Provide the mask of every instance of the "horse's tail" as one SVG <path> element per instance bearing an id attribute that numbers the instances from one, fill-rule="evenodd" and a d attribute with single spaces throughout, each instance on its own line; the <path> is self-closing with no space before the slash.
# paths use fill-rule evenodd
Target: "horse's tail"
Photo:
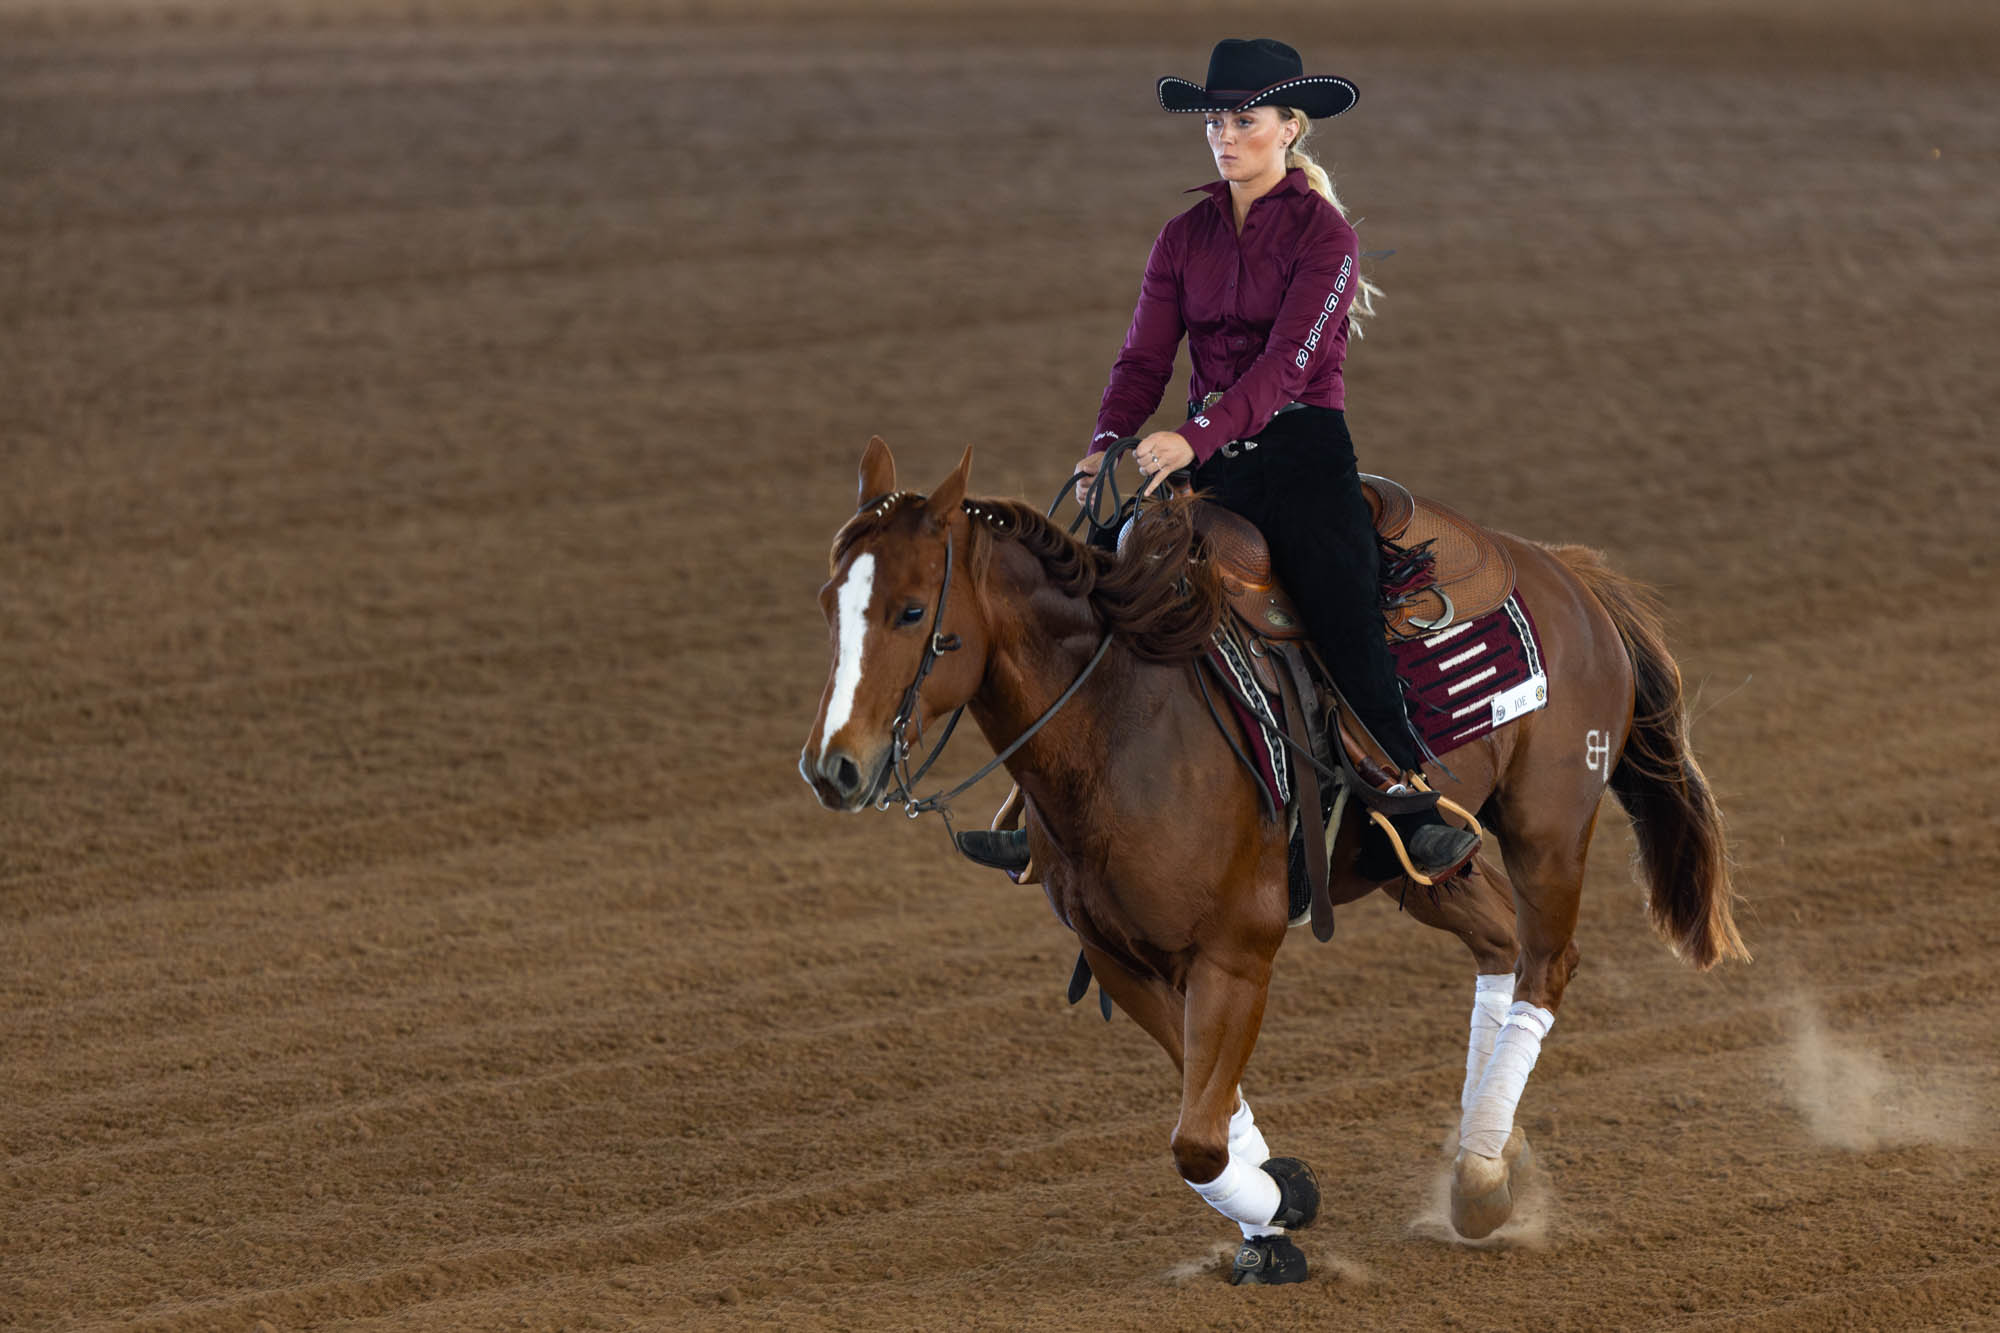
<path id="1" fill-rule="evenodd" d="M 1599 552 L 1567 545 L 1553 550 L 1610 615 L 1634 667 L 1635 693 L 1633 728 L 1608 782 L 1633 823 L 1652 922 L 1683 959 L 1704 970 L 1726 957 L 1751 959 L 1733 920 L 1731 883 L 1721 813 L 1688 740 L 1689 721 L 1679 668 L 1667 648 L 1660 605 L 1650 589 L 1608 568 Z"/>

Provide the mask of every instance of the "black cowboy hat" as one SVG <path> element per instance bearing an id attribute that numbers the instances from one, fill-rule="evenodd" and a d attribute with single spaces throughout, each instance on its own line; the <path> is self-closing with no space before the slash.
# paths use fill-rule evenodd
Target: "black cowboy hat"
<path id="1" fill-rule="evenodd" d="M 1223 39 L 1212 51 L 1205 87 L 1171 75 L 1158 80 L 1157 90 L 1160 103 L 1167 111 L 1181 113 L 1243 110 L 1268 105 L 1295 107 L 1313 119 L 1332 117 L 1349 109 L 1358 98 L 1358 91 L 1350 81 L 1336 76 L 1306 76 L 1297 50 L 1273 39 Z"/>

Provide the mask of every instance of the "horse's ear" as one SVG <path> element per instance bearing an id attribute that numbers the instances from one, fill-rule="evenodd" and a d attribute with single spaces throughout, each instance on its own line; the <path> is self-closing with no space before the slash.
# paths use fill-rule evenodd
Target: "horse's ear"
<path id="1" fill-rule="evenodd" d="M 872 436 L 862 455 L 860 466 L 857 509 L 896 491 L 896 471 L 893 457 L 885 441 L 878 435 Z"/>
<path id="2" fill-rule="evenodd" d="M 933 521 L 944 525 L 965 498 L 972 456 L 972 447 L 967 445 L 959 463 L 952 473 L 932 491 L 926 503 L 926 511 Z"/>

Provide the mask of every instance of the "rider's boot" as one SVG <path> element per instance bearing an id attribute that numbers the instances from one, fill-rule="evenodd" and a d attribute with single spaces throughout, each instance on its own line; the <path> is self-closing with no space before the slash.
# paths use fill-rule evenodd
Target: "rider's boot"
<path id="1" fill-rule="evenodd" d="M 1447 822 L 1439 812 L 1434 792 L 1430 794 L 1433 798 L 1420 809 L 1386 816 L 1400 838 L 1411 866 L 1432 882 L 1440 882 L 1461 870 L 1482 847 L 1479 833 Z M 1363 844 L 1360 871 L 1369 878 L 1394 878 L 1406 872 L 1380 833 Z M 1424 790 L 1401 780 L 1383 784 L 1384 793 L 1401 797 L 1417 795 Z"/>
<path id="2" fill-rule="evenodd" d="M 1025 798 L 1018 784 L 1012 787 L 994 816 L 989 829 L 958 832 L 953 837 L 961 853 L 978 864 L 1007 871 L 1019 883 L 1033 882 L 1023 878 L 1032 863 L 1026 831 L 1020 826 L 1025 817 Z"/>
<path id="3" fill-rule="evenodd" d="M 1391 817 L 1413 866 L 1427 877 L 1435 881 L 1446 878 L 1464 866 L 1481 847 L 1481 840 L 1477 834 L 1446 822 L 1434 806 L 1423 811 Z"/>
<path id="4" fill-rule="evenodd" d="M 1031 862 L 1027 833 L 1021 829 L 1008 830 L 969 830 L 955 833 L 955 842 L 961 853 L 978 864 L 1017 873 L 1025 871 Z"/>

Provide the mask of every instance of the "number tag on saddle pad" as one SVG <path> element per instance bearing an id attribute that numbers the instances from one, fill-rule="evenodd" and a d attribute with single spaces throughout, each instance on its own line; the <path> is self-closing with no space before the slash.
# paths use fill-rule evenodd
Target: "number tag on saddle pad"
<path id="1" fill-rule="evenodd" d="M 1537 674 L 1512 689 L 1494 695 L 1491 700 L 1492 726 L 1496 729 L 1510 720 L 1545 707 L 1547 702 L 1547 684 L 1545 675 Z"/>

